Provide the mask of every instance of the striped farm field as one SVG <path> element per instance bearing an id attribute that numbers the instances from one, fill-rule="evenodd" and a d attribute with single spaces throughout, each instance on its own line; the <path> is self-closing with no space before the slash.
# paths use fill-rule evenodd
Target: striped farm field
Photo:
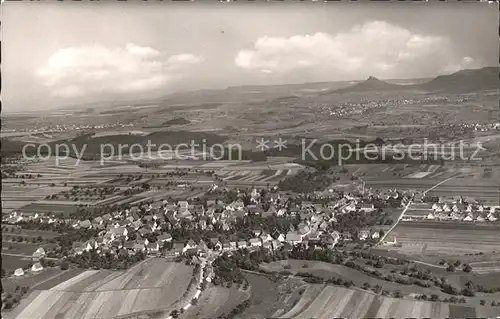
<path id="1" fill-rule="evenodd" d="M 313 285 L 317 287 L 306 289 L 301 299 L 289 312 L 281 316 L 282 319 L 305 319 L 354 318 L 433 318 L 464 317 L 465 313 L 468 317 L 487 316 L 493 316 L 497 308 L 491 307 L 481 307 L 461 306 L 445 303 L 419 301 L 415 300 L 385 297 L 360 290 L 349 289 L 342 287 L 331 286 Z M 317 292 L 318 288 L 321 290 L 319 294 Z"/>
<path id="2" fill-rule="evenodd" d="M 395 247 L 393 248 L 404 254 L 411 254 L 412 249 L 409 249 L 415 245 L 426 246 L 425 255 L 457 255 L 469 253 L 474 253 L 498 251 L 500 239 L 500 226 L 486 226 L 462 223 L 440 223 L 424 222 L 420 223 L 410 222 L 402 222 L 391 231 L 390 235 L 396 237 L 398 243 L 403 245 L 399 248 Z M 421 249 L 414 253 L 421 254 Z"/>
<path id="3" fill-rule="evenodd" d="M 248 298 L 247 293 L 246 293 L 234 288 L 228 288 L 217 286 L 206 289 L 202 294 L 198 303 L 197 307 L 191 307 L 183 316 L 183 318 L 189 319 L 208 318 L 217 318 L 221 315 L 230 313 L 236 306 Z"/>
<path id="4" fill-rule="evenodd" d="M 126 271 L 94 270 L 87 270 L 74 277 L 46 290 L 37 290 L 33 291 L 34 297 L 29 304 L 24 304 L 22 309 L 18 310 L 16 318 L 20 319 L 81 318 L 107 318 L 139 312 L 159 310 L 167 310 L 181 300 L 182 296 L 186 291 L 192 278 L 192 268 L 181 263 L 168 262 L 164 259 L 150 259 L 134 266 Z"/>

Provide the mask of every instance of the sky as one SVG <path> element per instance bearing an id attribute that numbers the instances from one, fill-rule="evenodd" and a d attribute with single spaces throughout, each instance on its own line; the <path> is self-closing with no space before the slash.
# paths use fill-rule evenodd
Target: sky
<path id="1" fill-rule="evenodd" d="M 2 99 L 4 111 L 40 110 L 104 100 L 153 98 L 179 91 L 245 85 L 262 85 L 330 81 L 361 80 L 373 75 L 379 78 L 427 78 L 464 69 L 499 65 L 498 5 L 485 3 L 406 3 L 232 2 L 228 3 L 172 2 L 25 2 L 5 2 L 2 6 Z"/>

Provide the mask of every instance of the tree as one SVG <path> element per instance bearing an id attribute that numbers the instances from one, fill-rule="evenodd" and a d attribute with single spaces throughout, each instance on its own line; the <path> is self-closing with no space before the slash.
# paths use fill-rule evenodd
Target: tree
<path id="1" fill-rule="evenodd" d="M 434 302 L 439 300 L 439 296 L 435 294 L 432 294 L 430 298 L 431 301 L 435 301 Z"/>
<path id="2" fill-rule="evenodd" d="M 402 295 L 401 291 L 397 290 L 394 292 L 394 297 L 397 298 L 402 298 L 403 295 Z"/>
<path id="3" fill-rule="evenodd" d="M 462 291 L 462 293 L 464 296 L 473 297 L 475 294 L 473 290 L 469 288 L 464 288 Z"/>
<path id="4" fill-rule="evenodd" d="M 67 261 L 63 261 L 60 266 L 61 270 L 67 270 L 69 267 L 69 262 Z"/>
<path id="5" fill-rule="evenodd" d="M 470 264 L 465 264 L 464 268 L 463 266 L 463 271 L 468 273 L 472 271 L 472 266 L 471 268 Z"/>
<path id="6" fill-rule="evenodd" d="M 172 312 L 171 310 L 170 316 L 173 318 L 178 318 L 179 316 L 179 311 L 177 310 L 173 310 Z"/>
<path id="7" fill-rule="evenodd" d="M 451 264 L 446 268 L 446 271 L 451 272 L 455 272 L 455 266 Z"/>
<path id="8" fill-rule="evenodd" d="M 480 301 L 480 305 L 483 306 L 485 305 L 486 301 L 482 299 Z"/>

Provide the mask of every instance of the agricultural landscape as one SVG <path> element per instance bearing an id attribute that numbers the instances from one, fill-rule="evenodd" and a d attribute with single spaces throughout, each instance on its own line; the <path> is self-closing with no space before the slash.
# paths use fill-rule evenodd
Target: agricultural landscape
<path id="1" fill-rule="evenodd" d="M 246 319 L 417 318 L 500 317 L 500 68 L 463 55 L 458 61 L 446 54 L 446 64 L 437 57 L 450 50 L 440 36 L 428 37 L 401 28 L 390 38 L 392 25 L 382 21 L 368 22 L 332 36 L 325 33 L 259 38 L 250 49 L 240 49 L 232 60 L 240 69 L 213 69 L 213 56 L 225 61 L 230 39 L 236 43 L 243 35 L 232 21 L 218 18 L 215 30 L 193 15 L 179 31 L 194 44 L 185 47 L 177 34 L 167 54 L 148 46 L 156 38 L 141 28 L 119 30 L 145 41 L 144 47 L 131 43 L 109 50 L 104 46 L 59 48 L 35 76 L 43 78 L 53 104 L 29 112 L 21 108 L 2 113 L 1 150 L 2 197 L 1 302 L 2 319 Z M 404 37 L 390 63 L 380 63 L 379 42 L 395 43 Z M 187 84 L 184 77 L 194 65 L 202 65 L 195 80 Z M 420 61 L 415 57 L 441 46 L 445 49 Z M 145 28 L 160 22 L 138 15 Z M 352 46 L 345 40 L 354 35 L 364 46 Z M 209 54 L 203 57 L 180 51 L 197 49 Z M 339 73 L 338 81 L 324 81 L 327 73 Z M 419 71 L 427 65 L 444 64 L 431 72 Z M 317 77 L 304 70 L 322 65 Z M 158 27 L 168 38 L 172 25 Z M 140 90 L 151 85 L 157 88 L 144 95 Z M 406 72 L 391 72 L 401 62 Z M 110 27 L 102 32 L 106 37 L 117 31 Z M 176 11 L 172 21 L 179 21 L 182 10 Z M 269 27 L 259 23 L 256 34 Z M 382 29 L 383 38 L 369 28 Z M 243 48 L 255 41 L 246 37 Z M 298 66 L 297 77 L 287 76 Z M 196 29 L 189 26 L 196 19 L 200 23 Z M 205 85 L 210 74 L 214 87 Z M 345 65 L 330 68 L 344 58 Z M 60 91 L 51 86 L 65 82 Z M 357 51 L 371 51 L 359 58 Z M 113 35 L 113 44 L 123 38 Z M 215 19 L 213 12 L 203 17 Z"/>

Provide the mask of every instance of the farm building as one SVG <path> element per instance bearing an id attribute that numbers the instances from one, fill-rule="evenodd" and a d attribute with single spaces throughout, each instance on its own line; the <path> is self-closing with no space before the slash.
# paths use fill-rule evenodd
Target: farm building
<path id="1" fill-rule="evenodd" d="M 35 263 L 35 265 L 34 263 L 31 269 L 32 272 L 37 272 L 43 270 L 43 266 L 39 263 Z"/>
<path id="2" fill-rule="evenodd" d="M 14 276 L 19 277 L 19 276 L 23 276 L 24 274 L 24 270 L 21 268 L 19 268 L 14 271 Z"/>
<path id="3" fill-rule="evenodd" d="M 32 254 L 32 260 L 37 261 L 41 258 L 43 258 L 45 255 L 46 254 L 44 248 L 40 247 Z"/>
<path id="4" fill-rule="evenodd" d="M 361 230 L 358 235 L 359 240 L 366 240 L 370 235 L 370 231 L 368 230 Z"/>

